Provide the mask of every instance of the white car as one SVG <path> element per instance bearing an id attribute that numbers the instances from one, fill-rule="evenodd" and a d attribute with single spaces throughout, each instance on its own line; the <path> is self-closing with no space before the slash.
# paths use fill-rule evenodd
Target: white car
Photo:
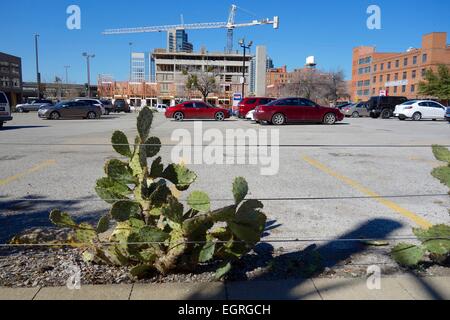
<path id="1" fill-rule="evenodd" d="M 245 117 L 245 119 L 253 121 L 255 121 L 254 114 L 255 114 L 255 110 L 251 110 L 250 113 L 249 111 Z"/>
<path id="2" fill-rule="evenodd" d="M 400 120 L 411 119 L 415 121 L 418 121 L 422 119 L 433 119 L 431 120 L 445 119 L 446 107 L 437 102 L 429 100 L 412 100 L 404 103 L 395 107 L 394 116 L 399 118 Z"/>
<path id="3" fill-rule="evenodd" d="M 167 105 L 163 104 L 159 104 L 155 106 L 154 109 L 155 110 L 161 113 L 165 113 L 167 108 L 168 108 Z"/>

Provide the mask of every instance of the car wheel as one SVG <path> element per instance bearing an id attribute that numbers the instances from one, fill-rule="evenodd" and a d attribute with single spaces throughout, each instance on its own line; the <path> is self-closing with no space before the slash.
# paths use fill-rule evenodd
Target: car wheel
<path id="1" fill-rule="evenodd" d="M 402 121 L 406 120 L 406 117 L 404 116 L 400 116 L 398 117 L 400 121 Z"/>
<path id="2" fill-rule="evenodd" d="M 174 115 L 174 119 L 177 121 L 183 121 L 184 119 L 184 114 L 181 112 L 176 112 Z"/>
<path id="3" fill-rule="evenodd" d="M 417 112 L 415 113 L 414 113 L 412 117 L 413 121 L 419 121 L 423 118 L 422 117 L 421 113 Z"/>
<path id="4" fill-rule="evenodd" d="M 353 118 L 359 118 L 360 116 L 358 112 L 353 112 L 352 117 Z"/>
<path id="5" fill-rule="evenodd" d="M 22 113 L 25 111 L 21 108 L 19 108 L 18 107 L 17 112 Z"/>
<path id="6" fill-rule="evenodd" d="M 218 112 L 217 114 L 216 112 L 215 119 L 217 121 L 224 121 L 225 117 L 225 116 L 223 112 Z"/>
<path id="7" fill-rule="evenodd" d="M 59 113 L 55 111 L 51 113 L 49 117 L 49 119 L 54 120 L 59 120 L 61 117 Z"/>
<path id="8" fill-rule="evenodd" d="M 95 112 L 91 111 L 89 113 L 88 111 L 87 118 L 87 119 L 92 120 L 97 118 L 97 114 Z"/>
<path id="9" fill-rule="evenodd" d="M 336 122 L 337 121 L 336 116 L 334 113 L 329 113 L 324 116 L 323 123 L 329 125 L 334 125 Z"/>
<path id="10" fill-rule="evenodd" d="M 381 114 L 382 119 L 389 119 L 391 116 L 391 114 L 390 110 L 386 109 L 384 109 Z"/>
<path id="11" fill-rule="evenodd" d="M 286 119 L 284 115 L 280 113 L 276 113 L 272 118 L 272 124 L 277 125 L 284 125 L 286 123 Z"/>
<path id="12" fill-rule="evenodd" d="M 0 122 L 0 129 L 3 128 L 4 124 L 3 122 Z"/>

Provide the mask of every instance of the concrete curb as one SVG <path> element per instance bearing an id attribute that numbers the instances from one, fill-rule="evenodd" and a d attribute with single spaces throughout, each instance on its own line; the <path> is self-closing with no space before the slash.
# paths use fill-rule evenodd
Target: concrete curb
<path id="1" fill-rule="evenodd" d="M 420 278 L 409 275 L 392 278 L 381 278 L 381 288 L 373 290 L 368 289 L 366 279 L 355 279 L 337 278 L 331 279 L 319 278 L 303 280 L 297 279 L 274 281 L 256 281 L 219 283 L 182 283 L 90 286 L 84 286 L 79 290 L 70 290 L 65 287 L 25 288 L 8 288 L 0 287 L 0 300 L 157 300 L 263 300 L 401 300 L 450 300 L 450 277 L 438 277 Z"/>

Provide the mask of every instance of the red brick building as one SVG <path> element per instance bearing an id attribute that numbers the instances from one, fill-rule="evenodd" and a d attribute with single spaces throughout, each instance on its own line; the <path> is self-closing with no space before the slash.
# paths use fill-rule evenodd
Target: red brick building
<path id="1" fill-rule="evenodd" d="M 435 32 L 422 36 L 422 48 L 410 48 L 406 52 L 396 53 L 377 53 L 375 47 L 364 46 L 353 48 L 352 69 L 351 96 L 353 101 L 360 101 L 367 100 L 372 96 L 378 96 L 382 90 L 392 96 L 405 96 L 410 99 L 419 98 L 418 91 L 419 82 L 422 81 L 426 70 L 430 69 L 436 70 L 439 64 L 445 64 L 450 66 L 450 47 L 447 43 L 447 32 Z"/>

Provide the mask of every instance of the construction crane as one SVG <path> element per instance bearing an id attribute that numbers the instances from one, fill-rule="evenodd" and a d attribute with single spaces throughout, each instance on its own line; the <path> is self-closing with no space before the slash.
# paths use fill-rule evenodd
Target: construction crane
<path id="1" fill-rule="evenodd" d="M 181 25 L 170 25 L 160 26 L 142 27 L 130 28 L 112 29 L 108 29 L 103 32 L 104 35 L 112 35 L 127 34 L 140 33 L 163 32 L 168 32 L 172 30 L 220 29 L 227 29 L 227 40 L 226 51 L 230 54 L 233 50 L 234 29 L 238 28 L 265 25 L 273 25 L 274 30 L 279 28 L 279 17 L 275 16 L 272 20 L 268 18 L 259 20 L 255 20 L 245 23 L 235 23 L 236 12 L 238 8 L 236 5 L 232 5 L 230 10 L 229 17 L 227 22 L 216 22 L 204 23 L 184 24 L 183 20 Z"/>

